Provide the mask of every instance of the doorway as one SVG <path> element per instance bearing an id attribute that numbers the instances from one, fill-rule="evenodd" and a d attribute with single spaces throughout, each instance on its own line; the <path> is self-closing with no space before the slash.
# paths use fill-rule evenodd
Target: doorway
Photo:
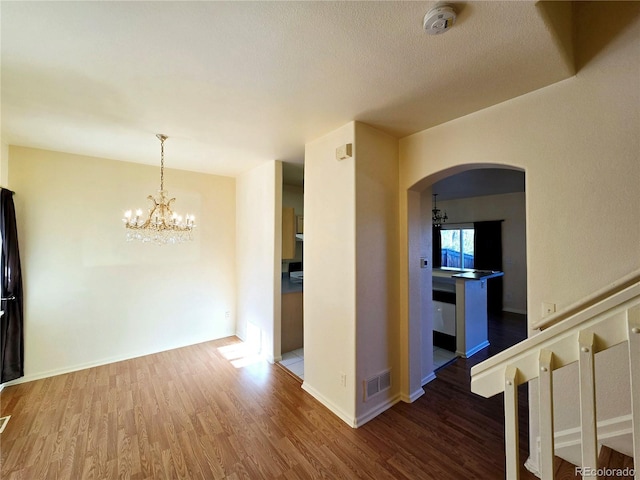
<path id="1" fill-rule="evenodd" d="M 427 339 L 422 349 L 428 360 L 423 362 L 423 378 L 430 379 L 428 372 L 438 372 L 466 353 L 477 354 L 471 346 L 471 352 L 460 351 L 460 347 L 456 348 L 456 303 L 455 283 L 447 278 L 448 269 L 461 269 L 504 272 L 503 276 L 487 280 L 488 295 L 487 328 L 487 340 L 492 337 L 494 345 L 488 347 L 478 344 L 479 350 L 487 350 L 480 356 L 492 355 L 505 348 L 503 342 L 494 340 L 501 337 L 499 329 L 505 328 L 513 339 L 514 322 L 526 336 L 526 216 L 525 171 L 501 167 L 483 167 L 458 171 L 435 182 L 421 191 L 421 210 L 429 210 L 430 216 L 422 212 L 422 241 L 430 246 L 426 250 L 431 253 L 432 277 L 427 284 L 430 291 L 425 293 L 428 301 L 423 302 L 428 314 L 432 313 L 432 320 L 424 323 L 423 338 Z M 432 228 L 435 214 L 444 219 L 439 228 Z M 494 230 L 493 236 L 486 234 L 488 225 Z"/>
<path id="2" fill-rule="evenodd" d="M 304 244 L 304 169 L 302 164 L 283 163 L 282 209 L 283 213 L 283 240 L 281 296 L 281 326 L 280 331 L 281 359 L 279 363 L 300 380 L 304 380 L 303 309 L 304 267 L 303 255 Z"/>

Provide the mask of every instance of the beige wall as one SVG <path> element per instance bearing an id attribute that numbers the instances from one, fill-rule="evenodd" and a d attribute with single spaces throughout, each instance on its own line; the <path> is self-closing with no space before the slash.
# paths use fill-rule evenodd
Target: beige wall
<path id="1" fill-rule="evenodd" d="M 364 124 L 355 122 L 355 195 L 356 217 L 355 229 L 356 307 L 356 369 L 355 376 L 356 413 L 357 425 L 361 425 L 399 400 L 401 369 L 400 365 L 399 332 L 398 239 L 398 140 Z M 387 370 L 391 370 L 392 388 L 364 401 L 363 385 L 366 380 Z"/>
<path id="2" fill-rule="evenodd" d="M 355 167 L 357 146 L 353 158 L 337 161 L 335 153 L 337 147 L 355 141 L 355 124 L 352 122 L 305 146 L 305 190 L 304 194 L 305 216 L 304 323 L 305 370 L 303 388 L 319 400 L 350 425 L 355 425 L 356 379 L 356 334 L 355 315 L 356 309 L 355 270 L 356 221 L 355 202 Z M 346 386 L 341 384 L 341 374 L 346 376 Z"/>
<path id="3" fill-rule="evenodd" d="M 640 216 L 638 210 L 640 203 L 640 112 L 640 41 L 639 2 L 582 2 L 576 12 L 576 48 L 580 69 L 575 77 L 476 113 L 402 139 L 400 143 L 400 167 L 401 211 L 410 215 L 401 215 L 401 248 L 409 250 L 420 215 L 411 206 L 412 189 L 420 190 L 443 177 L 472 165 L 510 165 L 523 169 L 526 175 L 527 258 L 528 270 L 528 320 L 530 324 L 541 318 L 541 304 L 545 301 L 556 303 L 561 308 L 575 302 L 621 277 L 640 268 Z M 410 338 L 419 332 L 419 320 L 413 313 L 416 302 L 402 304 L 404 336 Z M 414 287 L 416 267 L 410 263 L 401 280 L 403 303 Z M 629 19 L 623 29 L 614 18 Z M 534 394 L 530 403 L 532 411 L 537 407 Z M 575 397 L 576 391 L 567 391 L 566 398 Z M 531 426 L 534 439 L 537 429 L 534 421 Z M 611 28 L 602 22 L 603 18 L 611 22 Z M 629 382 L 622 374 L 619 382 Z"/>
<path id="4" fill-rule="evenodd" d="M 447 224 L 492 220 L 503 220 L 502 225 L 502 253 L 504 277 L 503 288 L 503 310 L 511 312 L 526 314 L 527 308 L 526 215 L 525 193 L 511 193 L 499 195 L 491 195 L 438 202 L 438 207 L 447 212 L 448 218 Z"/>
<path id="5" fill-rule="evenodd" d="M 237 177 L 236 182 L 237 228 L 236 232 L 237 270 L 237 335 L 247 342 L 256 346 L 264 357 L 271 362 L 279 360 L 281 354 L 280 349 L 281 281 L 282 163 L 277 160 L 263 164 Z"/>
<path id="6" fill-rule="evenodd" d="M 0 187 L 9 188 L 8 168 L 9 146 L 3 143 L 0 143 Z"/>
<path id="7" fill-rule="evenodd" d="M 353 427 L 361 425 L 400 399 L 401 369 L 401 353 L 399 349 L 398 224 L 398 200 L 397 139 L 358 122 L 353 122 L 305 146 L 305 268 L 304 305 L 305 373 L 303 387 Z M 363 386 L 365 380 L 391 370 L 392 388 L 365 400 Z M 353 144 L 353 157 L 343 160 L 336 160 L 336 149 L 347 143 Z M 346 384 L 342 385 L 341 378 L 344 373 Z"/>
<path id="8" fill-rule="evenodd" d="M 173 170 L 165 170 L 165 181 L 170 193 L 176 197 L 176 212 L 195 214 L 198 226 L 194 241 L 188 244 L 159 246 L 125 241 L 125 231 L 121 219 L 126 208 L 148 208 L 147 195 L 157 193 L 160 169 L 150 166 L 11 146 L 9 166 L 15 195 L 25 294 L 25 381 L 235 334 L 235 278 L 235 181 L 231 178 Z"/>

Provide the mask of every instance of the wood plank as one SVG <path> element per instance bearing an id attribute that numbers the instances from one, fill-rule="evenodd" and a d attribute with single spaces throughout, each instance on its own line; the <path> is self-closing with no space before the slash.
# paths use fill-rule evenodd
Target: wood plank
<path id="1" fill-rule="evenodd" d="M 232 337 L 5 388 L 0 395 L 1 415 L 13 415 L 2 436 L 0 478 L 80 478 L 84 479 L 236 478 L 266 479 L 353 478 L 408 480 L 422 479 L 457 480 L 462 478 L 505 479 L 503 398 L 484 399 L 469 392 L 470 367 L 509 342 L 510 317 L 494 320 L 502 325 L 491 336 L 492 346 L 470 359 L 460 359 L 439 373 L 437 379 L 425 386 L 426 394 L 412 404 L 400 403 L 358 429 L 352 429 L 300 388 L 300 383 L 278 366 L 263 363 L 236 368 L 221 354 L 224 349 L 241 343 Z M 517 388 L 520 454 L 528 454 L 527 385 Z M 519 318 L 517 324 L 520 338 L 526 335 L 526 322 Z M 520 465 L 520 478 L 536 478 Z"/>

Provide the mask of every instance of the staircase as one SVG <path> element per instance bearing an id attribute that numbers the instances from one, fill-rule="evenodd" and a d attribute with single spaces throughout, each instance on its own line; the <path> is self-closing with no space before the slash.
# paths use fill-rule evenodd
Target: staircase
<path id="1" fill-rule="evenodd" d="M 539 411 L 535 412 L 539 420 L 540 452 L 537 468 L 542 479 L 576 478 L 575 464 L 571 466 L 571 476 L 565 478 L 562 461 L 557 458 L 556 442 L 559 432 L 554 429 L 554 372 L 571 364 L 578 363 L 578 394 L 572 398 L 580 412 L 580 425 L 577 433 L 580 474 L 585 479 L 609 478 L 610 463 L 616 456 L 611 448 L 601 446 L 606 442 L 605 427 L 598 422 L 596 398 L 596 354 L 620 345 L 625 353 L 616 365 L 609 366 L 611 373 L 627 372 L 630 410 L 628 414 L 628 450 L 635 462 L 634 468 L 615 472 L 614 478 L 625 478 L 622 473 L 630 474 L 626 477 L 640 480 L 640 348 L 640 272 L 635 272 L 627 277 L 535 325 L 541 332 L 473 367 L 471 371 L 471 391 L 488 398 L 500 393 L 504 393 L 505 417 L 505 450 L 507 479 L 519 479 L 517 394 L 519 385 L 534 380 L 538 382 Z M 564 386 L 556 385 L 558 392 Z M 565 395 L 557 398 L 567 399 Z"/>

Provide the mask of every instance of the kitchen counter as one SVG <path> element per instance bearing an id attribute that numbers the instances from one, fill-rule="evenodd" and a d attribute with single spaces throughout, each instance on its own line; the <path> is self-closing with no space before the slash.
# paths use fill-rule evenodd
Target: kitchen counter
<path id="1" fill-rule="evenodd" d="M 284 294 L 302 292 L 303 290 L 303 279 L 298 279 L 291 277 L 289 273 L 282 273 L 281 293 Z"/>
<path id="2" fill-rule="evenodd" d="M 432 269 L 433 290 L 446 292 L 455 293 L 455 326 L 449 326 L 444 333 L 450 333 L 455 328 L 456 353 L 463 357 L 469 357 L 489 345 L 488 338 L 487 287 L 487 280 L 505 275 L 502 271 L 481 270 L 444 267 Z"/>
<path id="3" fill-rule="evenodd" d="M 432 273 L 434 277 L 441 278 L 458 278 L 468 280 L 479 280 L 493 278 L 503 276 L 504 272 L 499 271 L 483 270 L 465 269 L 449 267 L 443 267 L 441 268 L 434 268 Z"/>

